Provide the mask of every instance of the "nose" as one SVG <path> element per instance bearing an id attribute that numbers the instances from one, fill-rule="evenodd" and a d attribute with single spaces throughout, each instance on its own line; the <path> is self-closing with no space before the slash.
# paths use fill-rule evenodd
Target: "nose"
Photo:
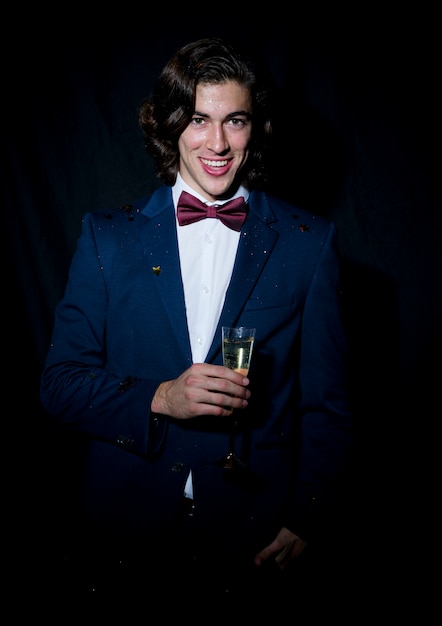
<path id="1" fill-rule="evenodd" d="M 229 146 L 226 135 L 223 128 L 222 124 L 217 125 L 213 125 L 209 134 L 207 144 L 208 148 L 217 154 L 221 154 L 229 150 Z"/>

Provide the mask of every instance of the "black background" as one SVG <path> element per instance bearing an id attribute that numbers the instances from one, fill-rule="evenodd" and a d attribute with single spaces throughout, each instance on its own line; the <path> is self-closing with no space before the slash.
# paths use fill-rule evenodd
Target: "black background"
<path id="1" fill-rule="evenodd" d="M 171 53 L 190 40 L 214 34 L 239 36 L 258 46 L 272 70 L 281 93 L 272 184 L 277 193 L 313 211 L 330 217 L 338 226 L 344 263 L 346 316 L 352 359 L 352 377 L 358 445 L 347 506 L 348 537 L 355 579 L 361 578 L 370 598 L 391 597 L 393 581 L 400 580 L 418 605 L 416 591 L 432 593 L 421 564 L 434 556 L 433 522 L 440 490 L 435 483 L 439 459 L 436 451 L 438 438 L 441 337 L 441 150 L 440 37 L 436 30 L 438 17 L 420 4 L 419 12 L 386 11 L 371 5 L 352 12 L 261 13 L 253 16 L 254 27 L 249 26 L 250 8 L 220 6 L 218 15 L 208 16 L 200 6 L 182 17 L 170 14 L 171 23 L 148 20 L 137 13 L 105 15 L 94 25 L 85 16 L 27 15 L 26 26 L 16 14 L 3 23 L 12 43 L 2 44 L 1 199 L 6 222 L 6 273 L 3 290 L 5 343 L 7 347 L 4 424 L 13 430 L 7 437 L 7 517 L 13 524 L 15 548 L 25 547 L 20 567 L 33 557 L 33 545 L 45 543 L 48 555 L 66 531 L 65 504 L 77 466 L 67 463 L 56 431 L 39 404 L 38 389 L 40 372 L 48 347 L 55 305 L 61 297 L 84 212 L 126 203 L 153 190 L 158 184 L 137 123 L 137 108 Z"/>

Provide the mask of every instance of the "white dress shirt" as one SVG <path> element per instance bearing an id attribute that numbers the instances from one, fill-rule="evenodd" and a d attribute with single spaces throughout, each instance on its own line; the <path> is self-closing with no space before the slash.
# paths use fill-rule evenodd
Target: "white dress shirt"
<path id="1" fill-rule="evenodd" d="M 230 281 L 240 236 L 240 232 L 230 229 L 215 218 L 207 218 L 185 226 L 180 226 L 177 221 L 178 242 L 187 318 L 193 362 L 204 362 L 211 344 L 224 302 L 226 292 Z M 218 203 L 209 203 L 187 185 L 178 174 L 176 182 L 172 189 L 175 211 L 181 191 L 185 190 L 207 204 L 222 204 Z M 231 199 L 241 196 L 248 199 L 248 191 L 242 186 Z"/>

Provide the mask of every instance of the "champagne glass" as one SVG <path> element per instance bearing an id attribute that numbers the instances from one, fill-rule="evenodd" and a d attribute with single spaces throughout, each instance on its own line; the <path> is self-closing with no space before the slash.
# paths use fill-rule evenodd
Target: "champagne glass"
<path id="1" fill-rule="evenodd" d="M 244 327 L 222 327 L 222 345 L 223 365 L 246 376 L 247 376 L 249 371 L 255 336 L 256 329 Z M 235 435 L 237 427 L 237 421 L 235 412 L 234 410 L 232 427 L 230 432 L 229 449 L 227 456 L 225 457 L 223 467 L 227 469 L 245 468 L 246 464 L 235 454 Z"/>

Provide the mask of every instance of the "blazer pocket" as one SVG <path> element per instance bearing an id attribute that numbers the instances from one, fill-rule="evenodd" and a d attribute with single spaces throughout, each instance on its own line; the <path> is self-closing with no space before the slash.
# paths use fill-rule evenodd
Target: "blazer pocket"
<path id="1" fill-rule="evenodd" d="M 288 307 L 293 306 L 295 299 L 293 294 L 286 294 L 276 297 L 268 297 L 268 296 L 261 298 L 260 297 L 250 298 L 247 303 L 246 308 L 247 311 L 258 311 L 275 308 Z"/>

